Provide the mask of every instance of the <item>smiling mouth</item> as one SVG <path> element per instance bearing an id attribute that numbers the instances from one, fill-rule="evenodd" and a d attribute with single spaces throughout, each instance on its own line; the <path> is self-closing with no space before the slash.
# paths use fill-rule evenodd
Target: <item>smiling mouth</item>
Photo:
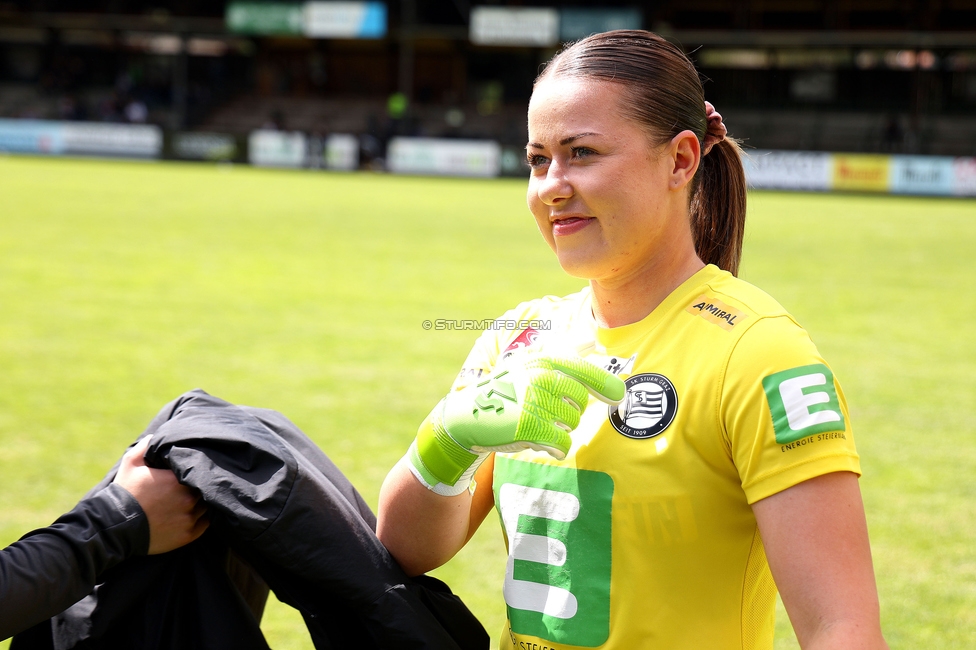
<path id="1" fill-rule="evenodd" d="M 580 215 L 568 215 L 566 216 L 551 216 L 550 220 L 552 224 L 563 223 L 573 223 L 581 221 L 588 221 L 594 218 Z"/>
<path id="2" fill-rule="evenodd" d="M 596 220 L 591 217 L 570 216 L 552 219 L 551 222 L 553 233 L 558 236 L 563 236 L 573 234 L 586 227 L 590 222 Z"/>
<path id="3" fill-rule="evenodd" d="M 580 217 L 567 217 L 563 218 L 559 218 L 553 219 L 553 223 L 566 223 L 586 220 L 588 218 Z"/>

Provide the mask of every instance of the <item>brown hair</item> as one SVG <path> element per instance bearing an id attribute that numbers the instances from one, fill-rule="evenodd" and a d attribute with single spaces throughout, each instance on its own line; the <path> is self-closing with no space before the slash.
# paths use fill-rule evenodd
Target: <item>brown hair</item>
<path id="1" fill-rule="evenodd" d="M 624 113 L 644 127 L 656 145 L 667 143 L 681 131 L 690 130 L 697 135 L 703 151 L 707 125 L 702 84 L 695 67 L 680 48 L 651 32 L 635 30 L 617 30 L 594 35 L 566 47 L 551 60 L 536 80 L 536 84 L 549 77 L 586 77 L 619 83 L 624 89 Z M 690 217 L 696 253 L 704 261 L 737 275 L 741 255 L 746 211 L 746 184 L 738 144 L 730 137 L 712 146 L 708 155 L 703 155 L 691 186 Z"/>

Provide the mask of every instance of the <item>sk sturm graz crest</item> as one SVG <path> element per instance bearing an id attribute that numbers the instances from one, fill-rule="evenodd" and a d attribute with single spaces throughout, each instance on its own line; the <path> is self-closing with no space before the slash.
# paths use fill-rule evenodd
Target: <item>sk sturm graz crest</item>
<path id="1" fill-rule="evenodd" d="M 672 383 L 663 375 L 652 373 L 644 373 L 626 379 L 627 394 L 623 402 L 618 406 L 611 406 L 609 410 L 610 422 L 616 430 L 627 437 L 638 439 L 655 437 L 666 429 L 674 419 L 678 404 L 677 395 Z"/>

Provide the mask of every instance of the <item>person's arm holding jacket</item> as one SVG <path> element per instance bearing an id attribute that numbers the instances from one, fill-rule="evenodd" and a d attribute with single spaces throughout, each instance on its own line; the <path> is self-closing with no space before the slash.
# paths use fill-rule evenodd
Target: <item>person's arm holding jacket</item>
<path id="1" fill-rule="evenodd" d="M 149 440 L 147 436 L 125 454 L 114 482 L 78 503 L 76 507 L 45 528 L 33 531 L 0 552 L 0 641 L 62 611 L 89 593 L 95 585 L 100 574 L 129 557 L 170 551 L 192 541 L 202 534 L 208 523 L 198 497 L 188 488 L 179 484 L 170 470 L 154 469 L 146 466 L 143 456 Z"/>

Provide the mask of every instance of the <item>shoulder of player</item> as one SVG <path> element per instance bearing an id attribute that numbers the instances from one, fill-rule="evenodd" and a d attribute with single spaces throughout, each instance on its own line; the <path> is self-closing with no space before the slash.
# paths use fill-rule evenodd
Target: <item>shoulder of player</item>
<path id="1" fill-rule="evenodd" d="M 779 372 L 816 365 L 828 365 L 807 331 L 790 314 L 784 311 L 757 317 L 741 330 L 730 348 L 725 369 L 726 381 L 732 376 L 740 376 L 745 379 L 769 376 Z"/>
<path id="2" fill-rule="evenodd" d="M 742 312 L 752 320 L 757 319 L 784 316 L 793 319 L 788 311 L 775 299 L 763 290 L 748 282 L 723 271 L 705 284 L 701 293 L 705 296 L 713 296 Z"/>
<path id="3" fill-rule="evenodd" d="M 711 341 L 711 345 L 718 346 L 715 351 L 724 347 L 729 355 L 743 337 L 750 338 L 749 332 L 765 321 L 775 321 L 780 326 L 800 328 L 790 314 L 775 300 L 762 290 L 747 282 L 712 267 L 713 273 L 695 286 L 688 287 L 680 303 L 675 305 L 676 313 L 681 315 L 674 321 L 677 326 L 691 326 L 695 336 L 705 337 L 702 341 Z M 757 330 L 766 330 L 765 325 Z"/>
<path id="4" fill-rule="evenodd" d="M 808 333 L 784 307 L 766 292 L 752 284 L 725 272 L 716 272 L 690 299 L 685 311 L 701 316 L 704 320 L 719 326 L 731 335 L 727 340 L 727 362 L 733 367 L 786 363 L 799 365 L 805 360 L 819 360 L 820 356 Z"/>

